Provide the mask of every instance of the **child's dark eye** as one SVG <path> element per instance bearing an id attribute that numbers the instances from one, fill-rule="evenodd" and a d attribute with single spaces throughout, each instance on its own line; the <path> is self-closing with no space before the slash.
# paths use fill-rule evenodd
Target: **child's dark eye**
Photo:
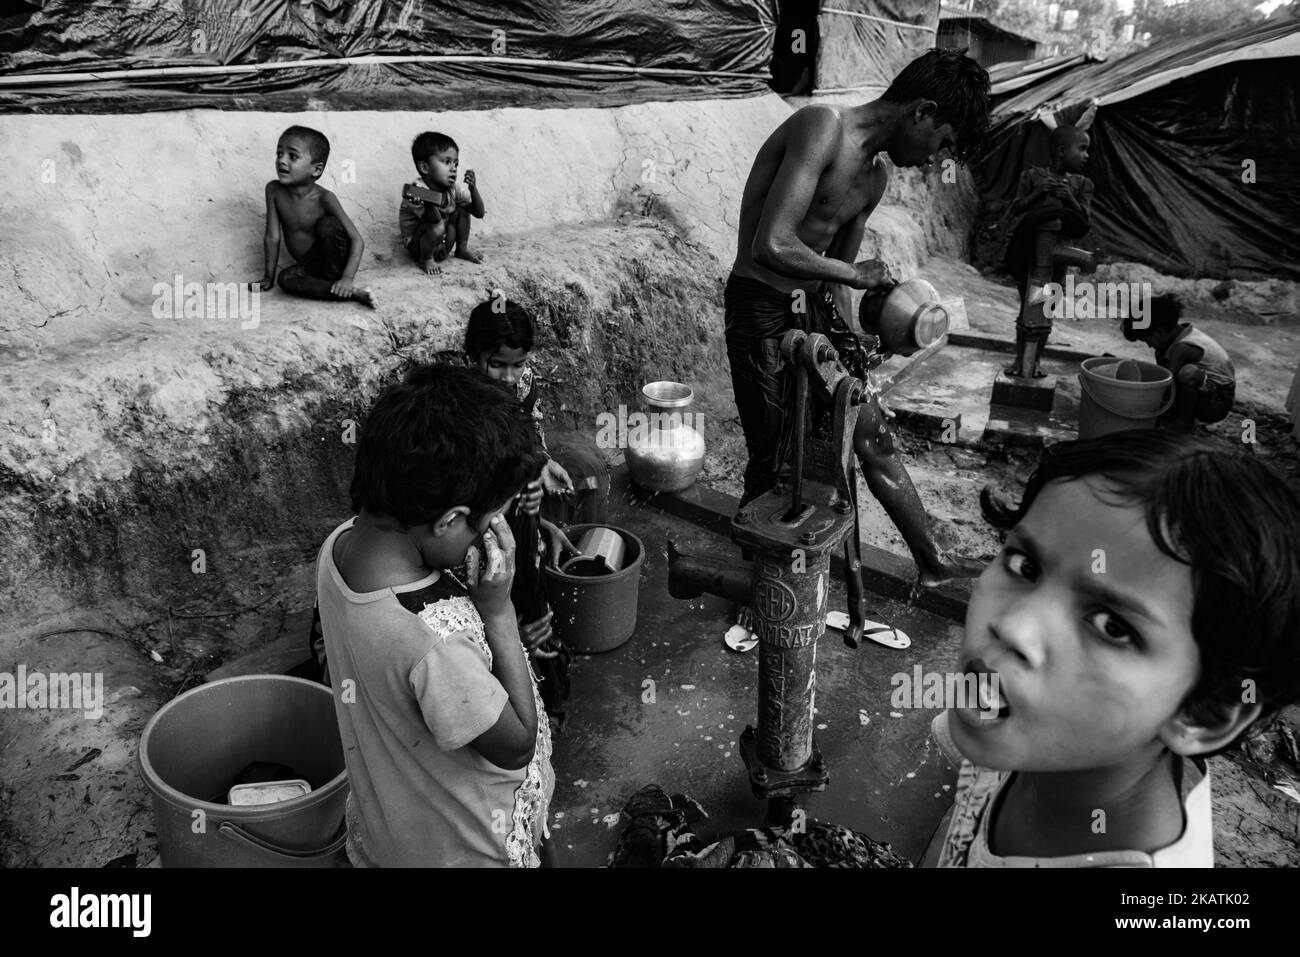
<path id="1" fill-rule="evenodd" d="M 1029 557 L 1022 552 L 1008 547 L 1004 553 L 1004 566 L 1011 575 L 1031 582 L 1037 579 L 1039 570 Z"/>
<path id="2" fill-rule="evenodd" d="M 1109 643 L 1120 645 L 1135 645 L 1140 641 L 1140 636 L 1125 620 L 1114 613 L 1104 609 L 1092 613 L 1087 616 L 1087 620 L 1100 632 Z"/>

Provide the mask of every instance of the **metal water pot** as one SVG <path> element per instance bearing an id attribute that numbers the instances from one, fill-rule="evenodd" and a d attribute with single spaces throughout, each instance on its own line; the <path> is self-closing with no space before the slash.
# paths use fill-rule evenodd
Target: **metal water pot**
<path id="1" fill-rule="evenodd" d="M 941 305 L 938 292 L 928 281 L 914 277 L 885 292 L 869 292 L 863 297 L 859 306 L 859 322 L 865 332 L 877 336 L 881 341 L 881 351 L 906 356 L 931 345 L 947 334 L 949 322 L 947 310 Z"/>
<path id="2" fill-rule="evenodd" d="M 698 416 L 687 411 L 693 399 L 693 390 L 683 384 L 669 381 L 658 381 L 646 385 L 641 389 L 647 409 L 636 422 L 629 421 L 625 457 L 632 480 L 639 486 L 649 491 L 670 492 L 682 491 L 692 485 L 703 467 L 706 441 L 696 425 L 702 425 Z"/>

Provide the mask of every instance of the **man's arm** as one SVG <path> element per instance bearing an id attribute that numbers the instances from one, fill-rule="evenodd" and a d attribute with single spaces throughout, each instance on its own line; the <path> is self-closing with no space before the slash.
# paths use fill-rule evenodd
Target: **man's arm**
<path id="1" fill-rule="evenodd" d="M 344 211 L 336 196 L 331 191 L 323 190 L 322 205 L 327 213 L 336 217 L 343 226 L 349 240 L 349 255 L 340 280 L 350 284 L 358 269 L 361 256 L 364 249 L 364 241 L 353 223 Z"/>
<path id="2" fill-rule="evenodd" d="M 266 207 L 266 220 L 264 236 L 264 274 L 261 284 L 261 289 L 269 291 L 274 285 L 281 239 L 281 229 L 278 214 L 275 207 L 275 191 L 278 185 L 276 181 L 269 181 L 265 189 Z"/>
<path id="3" fill-rule="evenodd" d="M 862 243 L 867 219 L 878 205 L 884 190 L 882 189 L 880 195 L 874 200 L 855 218 L 842 226 L 833 239 L 826 252 L 826 259 L 836 259 L 849 264 L 855 262 Z M 828 285 L 836 308 L 845 324 L 852 330 L 857 328 L 856 318 L 853 314 L 852 305 L 851 287 L 843 283 L 833 282 Z"/>
<path id="4" fill-rule="evenodd" d="M 797 235 L 798 228 L 812 205 L 821 175 L 834 159 L 841 135 L 839 118 L 828 108 L 812 107 L 800 111 L 791 120 L 785 136 L 786 144 L 781 164 L 767 192 L 751 250 L 752 259 L 758 266 L 790 278 L 831 281 L 861 288 L 862 279 L 856 269 L 844 261 L 823 256 L 806 245 Z"/>

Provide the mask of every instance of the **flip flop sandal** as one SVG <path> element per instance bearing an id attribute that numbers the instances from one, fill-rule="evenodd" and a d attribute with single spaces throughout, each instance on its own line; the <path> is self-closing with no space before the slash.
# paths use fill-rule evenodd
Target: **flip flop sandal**
<path id="1" fill-rule="evenodd" d="M 757 637 L 747 628 L 738 624 L 730 627 L 724 637 L 724 645 L 731 651 L 742 653 L 752 650 L 758 643 Z"/>
<path id="2" fill-rule="evenodd" d="M 900 630 L 871 620 L 865 620 L 863 638 L 868 639 L 891 649 L 905 649 L 911 646 L 910 637 Z M 828 614 L 826 618 L 826 627 L 846 632 L 850 623 L 849 615 L 845 612 L 835 611 Z"/>

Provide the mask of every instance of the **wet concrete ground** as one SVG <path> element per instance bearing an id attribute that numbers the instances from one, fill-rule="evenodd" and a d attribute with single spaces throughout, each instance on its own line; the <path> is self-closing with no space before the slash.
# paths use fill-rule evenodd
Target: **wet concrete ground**
<path id="1" fill-rule="evenodd" d="M 684 551 L 739 559 L 739 551 L 727 540 L 654 508 L 612 501 L 608 523 L 633 531 L 647 548 L 640 584 L 637 629 L 630 641 L 612 652 L 576 658 L 571 669 L 572 688 L 565 731 L 555 741 L 553 760 L 557 781 L 552 811 L 553 833 L 562 866 L 602 866 L 617 843 L 619 810 L 638 788 L 653 781 L 670 793 L 682 792 L 699 801 L 711 817 L 702 831 L 707 841 L 731 830 L 764 825 L 766 806 L 751 794 L 736 743 L 747 724 L 756 723 L 758 650 L 739 655 L 722 646 L 731 607 L 713 595 L 688 602 L 667 595 L 666 535 L 671 530 Z M 816 739 L 830 770 L 829 788 L 804 800 L 810 817 L 853 827 L 916 861 L 950 802 L 955 772 L 929 739 L 929 724 L 936 710 L 891 707 L 891 676 L 920 664 L 924 670 L 950 670 L 962 632 L 957 623 L 897 602 L 880 600 L 868 593 L 868 618 L 887 619 L 912 637 L 912 647 L 899 651 L 868 642 L 855 651 L 845 647 L 839 632 L 828 631 L 818 643 Z M 847 609 L 842 580 L 832 590 L 829 608 Z"/>

